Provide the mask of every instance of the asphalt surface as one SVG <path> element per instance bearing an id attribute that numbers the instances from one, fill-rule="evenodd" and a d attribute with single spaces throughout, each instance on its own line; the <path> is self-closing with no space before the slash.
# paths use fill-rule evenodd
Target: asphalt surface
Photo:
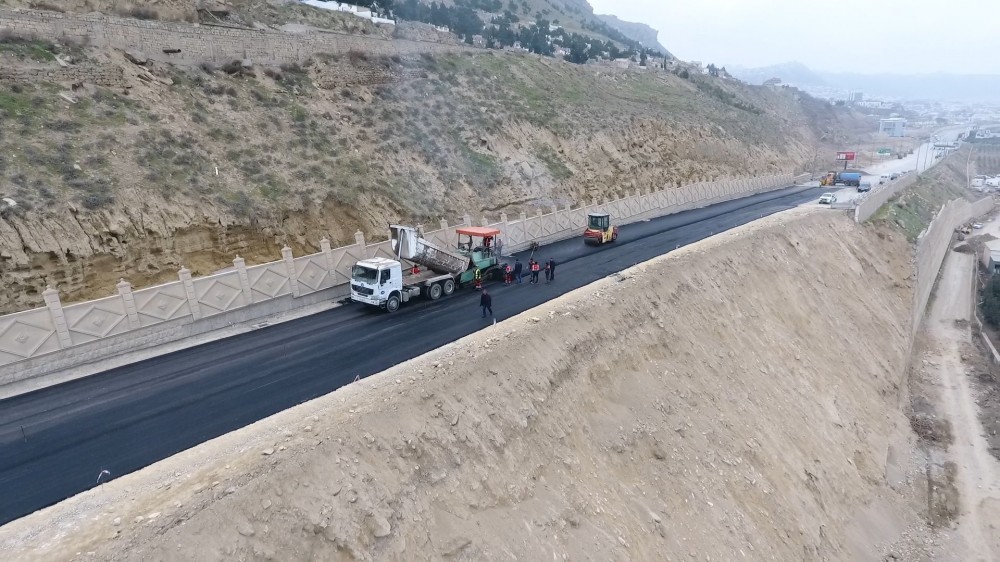
<path id="1" fill-rule="evenodd" d="M 150 359 L 63 384 L 0 401 L 0 525 L 95 486 L 103 469 L 109 472 L 101 480 L 112 479 L 293 406 L 328 393 L 361 377 L 366 377 L 489 326 L 478 307 L 478 292 L 463 289 L 440 301 L 412 301 L 392 315 L 354 304 Z M 621 227 L 618 242 L 598 247 L 586 246 L 580 237 L 541 247 L 536 258 L 557 260 L 556 280 L 551 284 L 503 286 L 499 283 L 488 283 L 497 319 L 513 316 L 576 288 L 710 235 L 813 200 L 822 192 L 817 188 L 790 188 Z M 527 253 L 517 255 L 526 262 Z"/>

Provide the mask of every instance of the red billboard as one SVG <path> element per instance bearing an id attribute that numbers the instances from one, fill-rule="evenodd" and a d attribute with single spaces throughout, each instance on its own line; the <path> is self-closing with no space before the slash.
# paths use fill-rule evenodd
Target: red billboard
<path id="1" fill-rule="evenodd" d="M 837 152 L 837 161 L 854 161 L 856 158 L 856 152 L 850 151 L 852 152 Z"/>

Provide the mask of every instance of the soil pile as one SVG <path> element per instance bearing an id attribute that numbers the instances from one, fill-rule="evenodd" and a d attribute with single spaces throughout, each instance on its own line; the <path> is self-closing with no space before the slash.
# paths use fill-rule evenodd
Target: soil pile
<path id="1" fill-rule="evenodd" d="M 895 494 L 884 484 L 889 437 L 909 424 L 900 411 L 899 389 L 908 351 L 911 250 L 903 235 L 876 227 L 859 227 L 840 213 L 799 210 L 772 217 L 680 250 L 584 288 L 434 352 L 13 523 L 0 530 L 0 550 L 19 559 L 220 560 L 224 559 L 327 560 L 591 560 L 860 559 L 852 544 L 875 544 L 852 528 L 873 497 Z"/>

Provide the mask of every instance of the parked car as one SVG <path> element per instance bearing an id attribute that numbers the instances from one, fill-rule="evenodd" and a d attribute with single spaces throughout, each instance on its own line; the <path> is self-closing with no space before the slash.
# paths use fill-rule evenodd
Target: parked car
<path id="1" fill-rule="evenodd" d="M 975 223 L 972 225 L 974 229 L 981 229 L 983 228 L 983 224 L 981 223 Z"/>
<path id="2" fill-rule="evenodd" d="M 866 192 L 870 191 L 872 186 L 870 182 L 862 182 L 857 188 L 857 192 Z"/>
<path id="3" fill-rule="evenodd" d="M 894 173 L 890 175 L 890 180 L 894 180 L 893 181 L 899 178 L 900 174 L 898 173 Z"/>
<path id="4" fill-rule="evenodd" d="M 890 176 L 888 175 L 881 175 L 879 181 L 880 186 L 890 180 Z"/>
<path id="5" fill-rule="evenodd" d="M 820 204 L 831 204 L 836 201 L 836 196 L 832 193 L 828 192 L 821 195 L 818 202 Z"/>

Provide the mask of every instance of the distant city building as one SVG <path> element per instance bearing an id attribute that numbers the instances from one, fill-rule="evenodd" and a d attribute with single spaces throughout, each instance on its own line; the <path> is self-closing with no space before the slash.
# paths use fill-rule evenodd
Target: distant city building
<path id="1" fill-rule="evenodd" d="M 777 86 L 782 84 L 782 80 L 777 77 L 773 77 L 763 82 L 763 86 Z"/>
<path id="2" fill-rule="evenodd" d="M 847 101 L 851 104 L 856 104 L 863 101 L 864 96 L 862 91 L 852 91 L 849 92 Z"/>
<path id="3" fill-rule="evenodd" d="M 881 119 L 879 123 L 879 134 L 886 135 L 892 137 L 901 137 L 905 136 L 906 122 L 905 118 L 895 117 L 893 118 Z"/>
<path id="4" fill-rule="evenodd" d="M 859 107 L 878 109 L 892 108 L 895 103 L 878 100 L 867 100 L 865 101 L 859 101 L 854 104 Z"/>

